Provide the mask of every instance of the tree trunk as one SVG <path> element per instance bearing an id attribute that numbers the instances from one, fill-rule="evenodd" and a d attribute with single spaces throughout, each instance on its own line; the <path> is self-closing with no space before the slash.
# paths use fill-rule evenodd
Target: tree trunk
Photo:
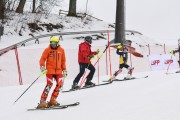
<path id="1" fill-rule="evenodd" d="M 76 0 L 70 0 L 69 7 L 68 17 L 69 16 L 77 16 L 76 11 Z"/>
<path id="2" fill-rule="evenodd" d="M 36 0 L 33 0 L 33 4 L 32 8 L 33 6 L 32 13 L 33 13 L 37 12 L 35 10 Z"/>
<path id="3" fill-rule="evenodd" d="M 23 13 L 24 5 L 25 7 L 26 0 L 20 0 L 19 4 L 16 10 L 17 13 Z"/>
<path id="4" fill-rule="evenodd" d="M 125 3 L 124 1 L 126 0 L 117 0 L 116 7 L 116 18 L 115 33 L 115 43 L 124 43 L 126 39 L 125 38 Z"/>
<path id="5" fill-rule="evenodd" d="M 3 22 L 4 17 L 5 7 L 5 0 L 0 0 L 0 4 L 1 2 L 0 7 L 0 18 Z"/>

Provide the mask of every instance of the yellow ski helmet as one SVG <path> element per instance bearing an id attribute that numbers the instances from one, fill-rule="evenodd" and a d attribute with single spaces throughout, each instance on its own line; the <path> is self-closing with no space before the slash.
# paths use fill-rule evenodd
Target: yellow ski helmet
<path id="1" fill-rule="evenodd" d="M 50 43 L 51 47 L 56 48 L 58 47 L 59 43 L 59 37 L 55 36 L 52 36 L 50 39 Z"/>
<path id="2" fill-rule="evenodd" d="M 59 37 L 55 36 L 53 36 L 50 38 L 50 42 L 55 42 L 59 43 Z"/>

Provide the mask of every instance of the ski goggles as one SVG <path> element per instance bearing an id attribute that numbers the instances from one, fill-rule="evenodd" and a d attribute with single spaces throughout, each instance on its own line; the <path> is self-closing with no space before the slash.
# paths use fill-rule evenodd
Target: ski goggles
<path id="1" fill-rule="evenodd" d="M 50 42 L 51 45 L 57 45 L 59 43 L 55 42 Z"/>

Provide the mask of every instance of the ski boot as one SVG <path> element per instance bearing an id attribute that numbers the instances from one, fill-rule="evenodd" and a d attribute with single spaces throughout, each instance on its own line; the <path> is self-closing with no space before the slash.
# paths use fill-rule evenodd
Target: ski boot
<path id="1" fill-rule="evenodd" d="M 113 76 L 109 78 L 108 82 L 114 82 L 112 81 L 116 79 L 114 75 Z"/>
<path id="2" fill-rule="evenodd" d="M 96 84 L 91 82 L 91 81 L 87 81 L 89 82 L 86 82 L 84 87 L 94 87 L 95 85 Z"/>
<path id="3" fill-rule="evenodd" d="M 116 79 L 116 76 L 122 72 L 122 69 L 119 69 L 117 72 L 116 70 L 112 77 L 110 77 L 109 82 L 111 82 Z"/>
<path id="4" fill-rule="evenodd" d="M 49 106 L 45 99 L 41 99 L 39 104 L 38 104 L 37 108 L 48 108 Z"/>
<path id="5" fill-rule="evenodd" d="M 127 75 L 128 76 L 123 79 L 127 80 L 134 79 L 134 77 L 132 77 L 132 73 L 134 69 L 134 67 L 132 68 L 133 67 L 129 67 L 128 70 L 129 70 Z"/>
<path id="6" fill-rule="evenodd" d="M 78 83 L 73 83 L 72 88 L 72 90 L 76 90 L 81 88 L 80 87 L 79 88 Z"/>
<path id="7" fill-rule="evenodd" d="M 56 101 L 56 97 L 52 96 L 51 96 L 50 102 L 48 102 L 48 105 L 51 106 L 59 106 L 61 104 Z"/>
<path id="8" fill-rule="evenodd" d="M 126 80 L 128 80 L 133 79 L 132 75 L 128 74 L 126 75 L 128 76 L 123 78 Z"/>

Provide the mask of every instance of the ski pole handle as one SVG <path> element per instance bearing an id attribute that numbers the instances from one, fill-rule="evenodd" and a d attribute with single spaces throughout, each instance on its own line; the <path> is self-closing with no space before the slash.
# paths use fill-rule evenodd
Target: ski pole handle
<path id="1" fill-rule="evenodd" d="M 40 77 L 46 74 L 47 72 L 47 70 L 45 70 L 40 73 Z"/>

